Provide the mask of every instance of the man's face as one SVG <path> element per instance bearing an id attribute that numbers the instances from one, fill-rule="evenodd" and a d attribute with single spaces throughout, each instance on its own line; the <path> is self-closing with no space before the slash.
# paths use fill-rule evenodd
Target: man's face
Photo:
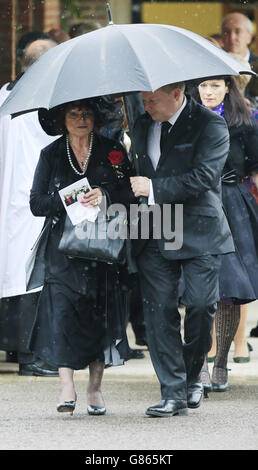
<path id="1" fill-rule="evenodd" d="M 168 93 L 164 92 L 163 90 L 159 89 L 154 92 L 142 92 L 142 97 L 144 105 L 145 110 L 149 113 L 153 120 L 161 122 L 169 120 L 176 112 L 180 107 L 183 101 L 183 96 L 178 88 L 177 88 Z"/>
<path id="2" fill-rule="evenodd" d="M 246 56 L 248 45 L 250 44 L 252 37 L 252 33 L 248 32 L 246 20 L 242 15 L 238 14 L 232 14 L 227 17 L 224 22 L 222 26 L 222 38 L 224 46 L 224 49 L 228 52 L 239 54 L 244 57 Z"/>

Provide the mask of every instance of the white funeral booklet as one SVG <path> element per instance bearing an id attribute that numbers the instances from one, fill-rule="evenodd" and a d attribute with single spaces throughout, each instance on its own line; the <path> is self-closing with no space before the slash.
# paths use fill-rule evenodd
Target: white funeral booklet
<path id="1" fill-rule="evenodd" d="M 69 217 L 73 225 L 76 225 L 85 220 L 93 222 L 95 221 L 100 210 L 99 206 L 89 207 L 83 206 L 80 202 L 82 198 L 91 188 L 87 178 L 85 177 L 70 185 L 60 190 L 59 194 Z"/>

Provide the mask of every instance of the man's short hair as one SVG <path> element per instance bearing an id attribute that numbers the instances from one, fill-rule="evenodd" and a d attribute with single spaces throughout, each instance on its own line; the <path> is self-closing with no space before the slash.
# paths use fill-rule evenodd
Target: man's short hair
<path id="1" fill-rule="evenodd" d="M 48 33 L 43 32 L 39 31 L 31 31 L 22 35 L 17 44 L 17 48 L 16 51 L 17 57 L 22 57 L 24 53 L 25 48 L 30 44 L 35 41 L 39 39 L 51 39 Z"/>
<path id="2" fill-rule="evenodd" d="M 161 87 L 162 91 L 168 94 L 173 90 L 177 88 L 179 88 L 183 94 L 185 90 L 185 83 L 183 82 L 176 82 L 178 83 L 173 83 L 166 85 L 165 85 Z"/>
<path id="3" fill-rule="evenodd" d="M 56 46 L 57 44 L 56 42 L 49 38 L 45 39 L 41 39 L 34 41 L 26 46 L 26 47 L 24 51 L 24 58 L 22 68 L 23 71 L 25 71 L 42 55 L 47 52 L 51 48 Z M 31 48 L 35 43 L 35 46 L 31 52 Z"/>

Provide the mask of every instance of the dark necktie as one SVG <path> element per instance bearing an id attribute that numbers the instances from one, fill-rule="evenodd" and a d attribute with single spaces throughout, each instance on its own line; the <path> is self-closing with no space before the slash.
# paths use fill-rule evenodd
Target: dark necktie
<path id="1" fill-rule="evenodd" d="M 163 121 L 165 122 L 162 122 L 161 129 L 160 144 L 160 148 L 161 154 L 164 147 L 168 134 L 170 127 L 171 129 L 171 124 L 167 121 Z"/>

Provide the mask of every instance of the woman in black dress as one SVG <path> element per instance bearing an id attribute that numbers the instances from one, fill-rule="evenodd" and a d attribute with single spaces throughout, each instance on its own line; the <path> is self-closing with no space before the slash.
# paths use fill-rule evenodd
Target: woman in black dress
<path id="1" fill-rule="evenodd" d="M 237 329 L 240 318 L 240 306 L 256 300 L 258 296 L 258 208 L 252 195 L 243 183 L 244 177 L 258 172 L 258 128 L 243 98 L 238 89 L 233 77 L 218 78 L 203 81 L 192 94 L 202 105 L 219 114 L 225 119 L 228 125 L 230 137 L 230 151 L 222 175 L 222 199 L 224 208 L 234 240 L 235 252 L 222 256 L 222 263 L 220 273 L 220 300 L 215 318 L 216 338 L 216 354 L 212 377 L 212 391 L 225 391 L 228 386 L 227 359 L 229 350 Z"/>
<path id="2" fill-rule="evenodd" d="M 99 135 L 96 130 L 100 123 L 100 113 L 94 100 L 81 100 L 61 106 L 51 111 L 45 111 L 40 114 L 41 125 L 49 134 L 64 135 L 42 150 L 34 177 L 30 200 L 31 211 L 36 216 L 44 216 L 52 221 L 44 258 L 45 279 L 40 298 L 37 315 L 30 342 L 31 349 L 54 366 L 58 367 L 61 385 L 61 400 L 56 409 L 60 412 L 74 412 L 76 395 L 73 378 L 74 371 L 89 366 L 89 382 L 87 390 L 88 406 L 88 413 L 97 415 L 104 414 L 106 410 L 101 391 L 101 382 L 105 365 L 121 365 L 130 355 L 125 332 L 118 266 L 68 257 L 57 250 L 62 236 L 66 212 L 58 191 L 86 176 L 92 189 L 83 196 L 80 203 L 89 207 L 100 204 L 104 193 L 108 192 L 112 203 L 117 202 L 127 204 L 134 198 L 129 181 L 132 170 L 124 148 L 118 143 Z"/>

